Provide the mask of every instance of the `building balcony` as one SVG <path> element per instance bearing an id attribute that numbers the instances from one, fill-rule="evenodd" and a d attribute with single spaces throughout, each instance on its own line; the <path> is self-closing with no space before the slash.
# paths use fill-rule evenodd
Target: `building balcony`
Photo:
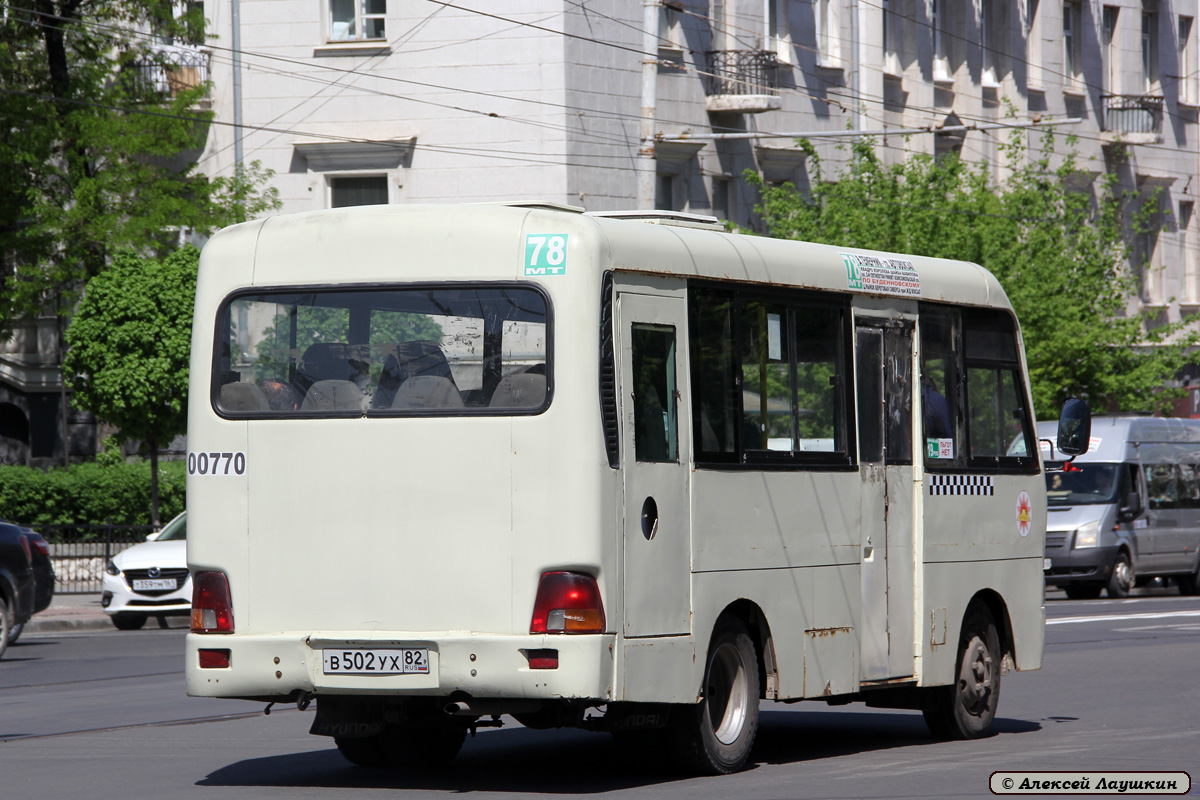
<path id="1" fill-rule="evenodd" d="M 210 53 L 191 45 L 163 45 L 155 48 L 153 52 L 125 66 L 124 74 L 134 90 L 142 93 L 164 97 L 174 97 L 182 93 L 206 85 L 210 76 Z M 207 96 L 199 105 L 206 106 L 208 102 Z"/>
<path id="2" fill-rule="evenodd" d="M 778 75 L 780 63 L 775 53 L 761 50 L 736 50 L 732 51 L 707 51 L 706 106 L 709 112 L 756 113 L 780 109 L 781 101 L 778 92 Z"/>
<path id="3" fill-rule="evenodd" d="M 1161 140 L 1164 100 L 1162 96 L 1140 95 L 1103 95 L 1102 99 L 1104 104 L 1103 121 L 1102 128 L 1106 135 L 1106 139 L 1119 139 L 1131 143 L 1152 143 Z"/>

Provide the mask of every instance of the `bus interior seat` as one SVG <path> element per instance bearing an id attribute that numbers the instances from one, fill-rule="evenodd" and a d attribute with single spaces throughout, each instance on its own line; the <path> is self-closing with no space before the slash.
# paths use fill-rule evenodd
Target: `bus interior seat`
<path id="1" fill-rule="evenodd" d="M 398 407 L 394 403 L 397 392 L 406 381 L 418 376 L 437 377 L 443 378 L 449 382 L 454 391 L 458 394 L 458 388 L 445 355 L 437 342 L 429 340 L 416 340 L 400 343 L 386 355 L 372 405 L 376 408 Z"/>
<path id="2" fill-rule="evenodd" d="M 319 342 L 311 345 L 306 349 L 297 366 L 295 381 L 298 391 L 306 393 L 317 383 L 323 381 L 349 381 L 360 387 L 365 385 L 369 363 L 369 358 L 359 351 L 366 347 L 339 342 Z"/>
<path id="3" fill-rule="evenodd" d="M 352 410 L 362 410 L 363 395 L 357 384 L 349 380 L 321 380 L 313 384 L 306 394 L 301 407 L 301 411 L 310 412 Z"/>
<path id="4" fill-rule="evenodd" d="M 271 410 L 282 411 L 294 411 L 298 407 L 295 391 L 288 382 L 280 378 L 256 381 L 257 387 L 262 391 Z"/>
<path id="5" fill-rule="evenodd" d="M 418 375 L 405 380 L 396 392 L 391 404 L 392 409 L 456 409 L 464 407 L 464 403 L 455 385 L 449 378 L 433 375 Z"/>
<path id="6" fill-rule="evenodd" d="M 501 379 L 493 392 L 489 407 L 494 408 L 538 408 L 545 401 L 547 386 L 546 375 L 525 372 L 507 376 Z"/>
<path id="7" fill-rule="evenodd" d="M 267 399 L 260 388 L 250 383 L 235 382 L 220 386 L 219 404 L 222 410 L 234 412 L 243 412 L 266 411 L 270 410 Z"/>

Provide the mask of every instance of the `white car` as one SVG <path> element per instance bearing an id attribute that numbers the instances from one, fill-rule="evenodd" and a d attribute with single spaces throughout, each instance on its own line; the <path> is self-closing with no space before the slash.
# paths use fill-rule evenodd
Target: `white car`
<path id="1" fill-rule="evenodd" d="M 143 627 L 148 616 L 185 616 L 190 614 L 192 594 L 191 577 L 187 566 L 186 549 L 186 511 L 177 516 L 159 531 L 148 536 L 146 542 L 135 545 L 119 553 L 108 561 L 103 579 L 101 605 L 119 630 L 134 630 Z"/>

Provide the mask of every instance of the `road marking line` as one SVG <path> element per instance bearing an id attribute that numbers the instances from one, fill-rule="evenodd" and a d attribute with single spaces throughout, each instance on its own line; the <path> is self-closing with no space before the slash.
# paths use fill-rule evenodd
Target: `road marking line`
<path id="1" fill-rule="evenodd" d="M 1117 615 L 1076 616 L 1072 617 L 1050 618 L 1045 621 L 1047 625 L 1105 621 L 1123 621 L 1143 619 L 1158 619 L 1176 617 L 1200 617 L 1200 610 L 1188 610 L 1186 611 L 1133 613 Z"/>

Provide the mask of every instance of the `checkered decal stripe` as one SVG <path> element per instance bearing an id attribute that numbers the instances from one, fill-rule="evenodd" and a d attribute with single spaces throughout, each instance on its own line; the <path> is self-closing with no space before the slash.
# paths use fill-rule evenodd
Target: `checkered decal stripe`
<path id="1" fill-rule="evenodd" d="M 994 496 L 994 486 L 991 476 L 969 475 L 929 475 L 929 495 L 955 495 Z"/>

